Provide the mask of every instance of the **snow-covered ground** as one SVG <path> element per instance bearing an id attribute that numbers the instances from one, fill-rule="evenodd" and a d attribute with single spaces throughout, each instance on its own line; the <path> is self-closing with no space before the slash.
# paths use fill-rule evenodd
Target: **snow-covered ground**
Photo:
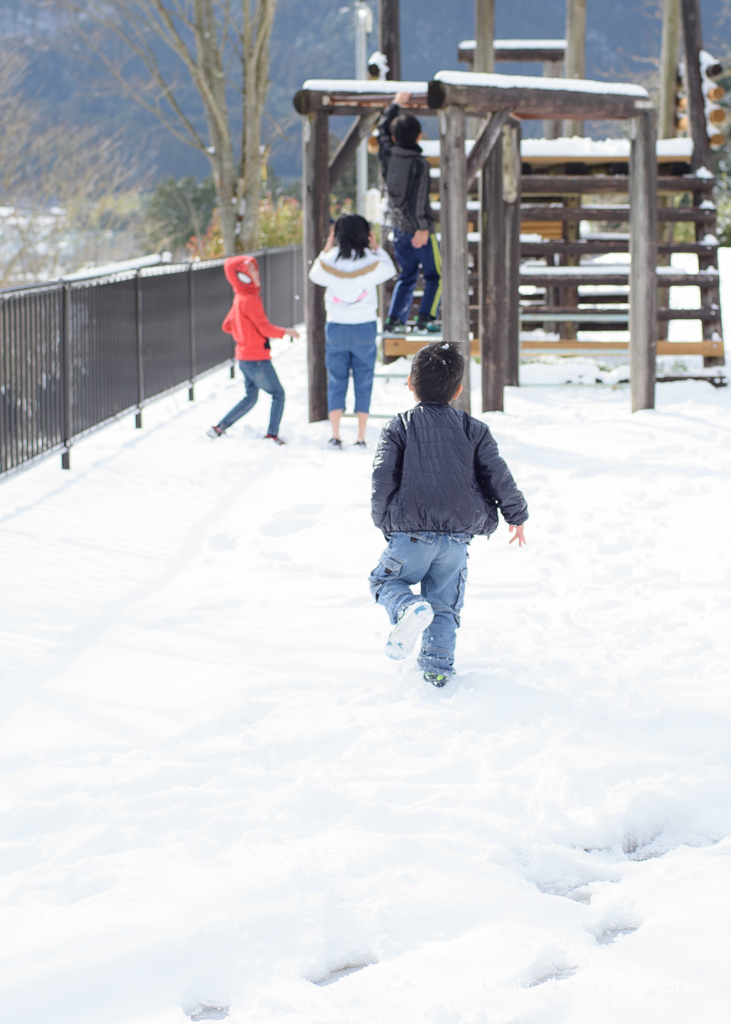
<path id="1" fill-rule="evenodd" d="M 441 692 L 423 682 L 412 661 L 397 665 L 383 656 L 387 617 L 370 602 L 366 581 L 384 543 L 369 518 L 369 475 L 379 421 L 371 421 L 369 454 L 325 451 L 326 424 L 306 425 L 303 346 L 281 342 L 275 357 L 288 394 L 281 450 L 260 439 L 267 423 L 267 399 L 221 441 L 208 442 L 203 433 L 241 394 L 241 384 L 221 372 L 199 383 L 194 405 L 181 393 L 146 409 L 143 432 L 128 418 L 75 446 L 70 474 L 61 472 L 57 456 L 0 486 L 2 554 L 2 901 L 2 1024 L 183 1024 L 203 1006 L 228 1007 L 231 1024 L 680 1024 L 725 1022 L 731 997 L 728 930 L 731 913 L 731 699 L 729 688 L 731 393 L 698 381 L 659 386 L 657 411 L 630 415 L 628 388 L 540 387 L 508 390 L 506 413 L 486 416 L 530 504 L 527 548 L 508 547 L 508 528 L 473 543 L 455 681 Z M 409 405 L 403 378 L 378 382 L 376 408 L 384 413 Z"/>

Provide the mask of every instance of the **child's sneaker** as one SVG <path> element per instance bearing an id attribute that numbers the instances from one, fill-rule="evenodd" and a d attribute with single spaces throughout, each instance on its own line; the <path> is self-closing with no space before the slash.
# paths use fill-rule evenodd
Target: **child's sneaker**
<path id="1" fill-rule="evenodd" d="M 264 437 L 264 439 L 270 439 L 274 441 L 278 445 L 284 445 L 286 442 L 277 435 L 268 433 Z"/>
<path id="2" fill-rule="evenodd" d="M 435 672 L 424 672 L 423 676 L 424 680 L 439 688 L 443 687 L 452 678 L 452 673 L 442 672 L 437 673 Z"/>
<path id="3" fill-rule="evenodd" d="M 342 449 L 342 443 L 341 439 L 332 437 L 328 442 L 328 447 L 334 450 L 338 450 Z"/>
<path id="4" fill-rule="evenodd" d="M 365 440 L 356 440 L 356 442 L 354 442 L 354 447 L 358 447 L 362 449 L 366 449 L 367 445 Z"/>
<path id="5" fill-rule="evenodd" d="M 406 334 L 406 324 L 389 318 L 384 325 L 383 330 L 384 334 Z"/>
<path id="6" fill-rule="evenodd" d="M 429 316 L 418 315 L 416 323 L 413 333 L 417 333 L 421 334 L 428 333 L 441 333 L 441 324 Z"/>
<path id="7" fill-rule="evenodd" d="M 434 617 L 433 609 L 427 601 L 419 600 L 407 606 L 400 614 L 398 620 L 387 641 L 385 652 L 388 657 L 395 660 L 401 660 L 409 655 L 417 638 L 432 621 Z"/>
<path id="8" fill-rule="evenodd" d="M 224 430 L 217 426 L 212 426 L 206 433 L 207 437 L 214 439 L 223 435 L 224 434 Z"/>

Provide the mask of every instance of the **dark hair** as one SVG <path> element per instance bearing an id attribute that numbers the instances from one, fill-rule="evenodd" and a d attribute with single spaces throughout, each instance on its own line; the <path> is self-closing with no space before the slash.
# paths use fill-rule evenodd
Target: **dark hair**
<path id="1" fill-rule="evenodd" d="M 448 342 L 437 342 L 422 348 L 414 358 L 411 369 L 411 381 L 418 399 L 425 403 L 440 403 L 447 404 L 453 399 L 462 379 L 464 368 L 464 359 L 457 344 Z"/>
<path id="2" fill-rule="evenodd" d="M 422 127 L 420 121 L 415 116 L 408 114 L 400 114 L 394 121 L 392 127 L 392 133 L 398 145 L 411 145 L 416 143 L 418 138 L 422 131 Z"/>
<path id="3" fill-rule="evenodd" d="M 335 240 L 340 249 L 337 259 L 343 258 L 347 259 L 352 257 L 361 258 L 365 255 L 365 250 L 368 246 L 368 242 L 370 231 L 370 226 L 367 220 L 358 214 L 342 215 L 337 220 L 335 224 Z"/>

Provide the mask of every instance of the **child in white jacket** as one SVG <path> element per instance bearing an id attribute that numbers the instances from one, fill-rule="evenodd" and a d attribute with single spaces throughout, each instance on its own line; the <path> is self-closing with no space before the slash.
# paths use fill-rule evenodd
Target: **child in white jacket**
<path id="1" fill-rule="evenodd" d="M 328 445 L 341 450 L 340 423 L 344 410 L 348 380 L 352 370 L 355 398 L 355 409 L 358 419 L 358 437 L 354 445 L 364 448 L 376 355 L 377 312 L 378 302 L 376 286 L 397 275 L 397 271 L 389 255 L 378 245 L 367 221 L 358 214 L 339 217 L 331 229 L 326 245 L 313 264 L 309 274 L 311 282 L 325 287 L 326 325 L 326 365 L 328 376 L 328 406 L 333 435 Z"/>

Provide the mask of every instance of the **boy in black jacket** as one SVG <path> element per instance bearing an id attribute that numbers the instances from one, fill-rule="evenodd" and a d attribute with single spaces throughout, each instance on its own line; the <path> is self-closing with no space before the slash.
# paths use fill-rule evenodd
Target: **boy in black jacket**
<path id="1" fill-rule="evenodd" d="M 525 542 L 523 526 L 528 517 L 527 505 L 485 424 L 448 404 L 462 392 L 463 359 L 457 345 L 437 342 L 418 351 L 407 383 L 419 402 L 414 409 L 393 418 L 382 431 L 375 458 L 372 485 L 372 517 L 389 542 L 368 583 L 376 601 L 384 605 L 394 626 L 386 645 L 386 654 L 393 659 L 405 659 L 422 633 L 418 663 L 426 681 L 443 687 L 453 673 L 454 651 L 467 574 L 467 547 L 475 534 L 489 536 L 497 528 L 499 507 L 521 547 Z M 416 597 L 410 587 L 420 583 L 421 597 Z"/>
<path id="2" fill-rule="evenodd" d="M 436 220 L 429 201 L 429 166 L 418 143 L 421 136 L 421 125 L 416 117 L 401 112 L 400 105 L 408 101 L 410 93 L 396 93 L 395 102 L 386 109 L 378 125 L 379 156 L 388 197 L 388 220 L 394 231 L 394 249 L 401 271 L 393 292 L 388 317 L 384 329 L 390 332 L 403 333 L 409 316 L 420 266 L 424 277 L 424 293 L 418 313 L 416 330 L 422 332 L 434 329 L 441 297 L 441 259 L 434 229 Z"/>

